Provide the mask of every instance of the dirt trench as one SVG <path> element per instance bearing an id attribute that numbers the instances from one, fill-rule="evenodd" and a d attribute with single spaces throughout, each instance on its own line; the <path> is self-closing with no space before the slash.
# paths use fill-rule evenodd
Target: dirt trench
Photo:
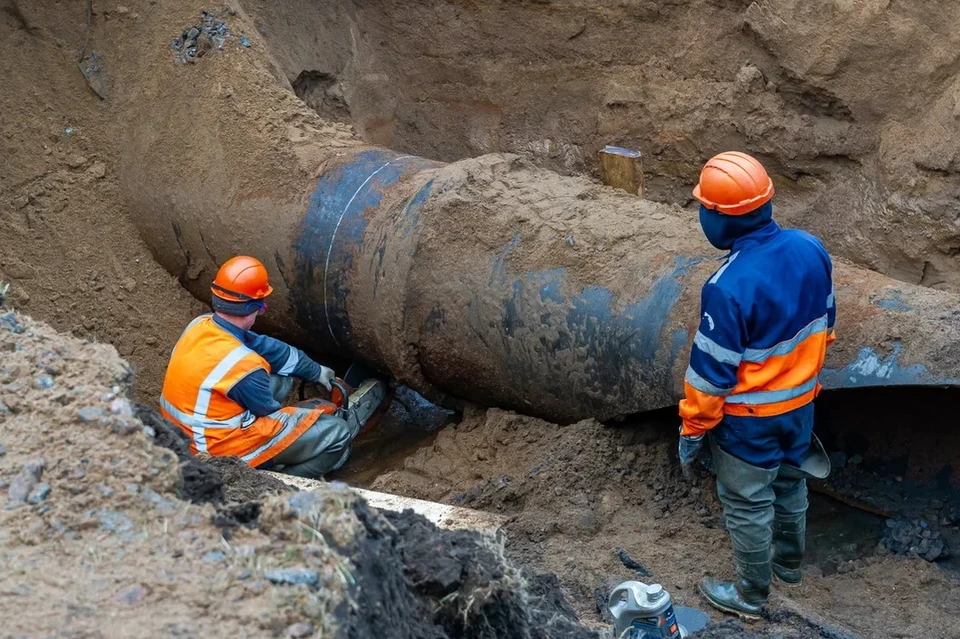
<path id="1" fill-rule="evenodd" d="M 130 369 L 111 346 L 80 341 L 0 306 L 0 502 L 1 614 L 8 637 L 84 636 L 89 637 L 371 637 L 389 628 L 389 636 L 413 639 L 456 637 L 494 639 L 501 637 L 589 639 L 598 635 L 578 623 L 554 576 L 518 568 L 505 559 L 501 540 L 468 531 L 442 531 L 412 512 L 383 514 L 367 506 L 348 486 L 329 484 L 310 492 L 296 492 L 231 458 L 211 460 L 191 456 L 185 436 L 151 408 L 134 404 L 129 398 Z"/>
<path id="2" fill-rule="evenodd" d="M 836 253 L 904 280 L 957 291 L 955 126 L 953 36 L 922 38 L 924 46 L 903 57 L 918 32 L 940 33 L 926 15 L 951 23 L 953 6 L 929 1 L 925 15 L 896 4 L 886 16 L 876 3 L 852 2 L 812 16 L 797 1 L 772 5 L 745 2 L 529 3 L 322 3 L 293 0 L 236 4 L 255 26 L 230 38 L 231 56 L 250 47 L 267 46 L 278 64 L 253 82 L 276 95 L 276 110 L 261 114 L 223 78 L 216 87 L 222 100 L 195 113 L 162 95 L 149 95 L 171 117 L 181 117 L 182 147 L 162 150 L 170 167 L 182 164 L 206 177 L 206 200 L 230 213 L 221 196 L 229 191 L 220 136 L 234 119 L 262 116 L 261 139 L 281 146 L 317 124 L 313 108 L 344 149 L 358 143 L 340 122 L 351 122 L 363 140 L 444 160 L 509 150 L 566 174 L 594 173 L 595 150 L 610 141 L 644 150 L 650 197 L 683 204 L 701 160 L 729 145 L 755 151 L 772 167 L 785 220 L 821 233 Z M 149 108 L 121 118 L 124 96 L 158 68 L 132 64 L 138 50 L 163 51 L 174 65 L 170 41 L 201 20 L 196 3 L 131 1 L 121 5 L 94 2 L 89 44 L 106 60 L 106 100 L 88 87 L 75 62 L 87 39 L 87 16 L 81 4 L 0 0 L 0 66 L 0 153 L 7 162 L 0 176 L 0 280 L 13 282 L 10 304 L 77 336 L 113 344 L 133 365 L 118 374 L 145 403 L 155 401 L 169 350 L 185 323 L 203 308 L 150 255 L 129 218 L 138 214 L 117 179 L 137 162 L 116 124 L 134 128 L 152 116 Z M 696 488 L 681 483 L 671 456 L 676 432 L 669 421 L 617 430 L 588 423 L 562 427 L 505 412 L 470 410 L 459 425 L 423 435 L 424 449 L 392 449 L 389 465 L 356 465 L 358 484 L 510 514 L 508 555 L 527 566 L 554 571 L 584 624 L 603 623 L 595 602 L 612 580 L 638 578 L 616 554 L 617 547 L 649 569 L 682 603 L 703 607 L 692 586 L 702 572 L 730 575 L 728 545 L 708 479 Z M 102 451 L 103 434 L 80 430 L 59 402 L 78 408 L 55 376 L 57 399 L 29 420 L 2 415 L 6 491 L 47 437 L 70 433 L 55 454 L 52 511 L 40 503 L 9 512 L 0 536 L 15 570 L 3 585 L 13 605 L 45 600 L 22 622 L 26 631 L 71 627 L 104 634 L 101 614 L 118 614 L 123 632 L 282 635 L 317 609 L 317 599 L 296 600 L 257 580 L 240 579 L 250 558 L 221 551 L 219 529 L 187 507 L 166 525 L 163 500 L 183 496 L 169 457 L 143 468 L 141 444 Z M 847 546 L 839 553 L 815 554 L 802 590 L 777 593 L 775 612 L 765 624 L 745 630 L 727 621 L 708 636 L 767 636 L 952 637 L 960 615 L 955 578 L 934 564 L 874 552 L 877 540 L 856 536 L 839 540 L 826 529 L 818 547 Z M 230 239 L 205 237 L 178 277 L 194 283 L 231 252 Z M 228 501 L 257 501 L 273 488 L 234 464 L 220 466 Z M 236 532 L 278 566 L 298 532 L 281 527 L 278 542 L 239 524 Z M 15 406 L 25 388 L 37 393 L 32 368 L 5 369 L 4 400 Z M 115 361 L 100 347 L 87 347 L 62 365 L 66 375 L 84 376 L 86 363 Z M 68 556 L 90 574 L 89 592 L 78 592 L 59 570 Z M 286 157 L 253 154 L 233 159 L 266 172 L 289 165 Z M 214 598 L 190 601 L 191 592 L 212 590 L 244 601 L 242 613 Z M 179 467 L 215 493 L 222 487 L 202 465 Z M 86 514 L 103 508 L 99 494 L 131 520 Z M 831 502 L 819 502 L 821 522 L 847 512 Z M 302 182 L 305 174 L 254 186 L 251 191 Z M 832 37 L 834 59 L 825 59 L 814 44 Z M 100 370 L 106 385 L 93 393 L 103 402 L 115 381 Z M 843 36 L 851 25 L 881 41 Z M 158 542 L 119 540 L 132 529 Z M 234 561 L 225 580 L 217 551 Z M 177 68 L 190 94 L 189 65 Z M 68 613 L 47 614 L 50 601 Z M 887 470 L 879 481 L 906 474 Z M 719 41 L 732 51 L 718 58 Z M 548 56 L 529 43 L 544 42 Z"/>

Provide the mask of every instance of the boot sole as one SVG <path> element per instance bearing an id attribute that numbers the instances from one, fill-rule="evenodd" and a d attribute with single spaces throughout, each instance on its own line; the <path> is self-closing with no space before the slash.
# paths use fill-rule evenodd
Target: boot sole
<path id="1" fill-rule="evenodd" d="M 791 581 L 783 578 L 777 572 L 776 568 L 775 566 L 772 572 L 774 578 L 778 584 L 791 588 L 797 587 L 801 585 L 803 580 L 802 573 L 799 580 L 795 581 Z"/>
<path id="2" fill-rule="evenodd" d="M 758 614 L 754 614 L 735 609 L 716 602 L 707 594 L 698 582 L 697 588 L 700 594 L 715 608 L 724 612 L 738 616 L 741 619 L 745 621 L 762 621 L 763 617 Z"/>
<path id="3" fill-rule="evenodd" d="M 774 573 L 774 578 L 778 584 L 788 588 L 796 588 L 802 585 L 802 579 L 799 581 L 788 581 L 783 579 L 775 574 Z"/>

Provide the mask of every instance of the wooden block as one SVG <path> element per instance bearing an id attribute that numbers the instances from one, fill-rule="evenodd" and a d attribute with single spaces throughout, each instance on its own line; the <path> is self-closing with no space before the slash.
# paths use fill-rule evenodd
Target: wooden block
<path id="1" fill-rule="evenodd" d="M 643 198 L 643 177 L 642 158 L 639 151 L 609 145 L 600 151 L 599 155 L 604 184 L 615 188 L 619 188 Z"/>

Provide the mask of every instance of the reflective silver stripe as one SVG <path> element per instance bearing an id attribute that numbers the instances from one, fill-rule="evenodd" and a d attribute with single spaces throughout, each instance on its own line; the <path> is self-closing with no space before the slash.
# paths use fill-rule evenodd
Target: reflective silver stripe
<path id="1" fill-rule="evenodd" d="M 193 441 L 198 453 L 205 453 L 207 450 L 204 426 L 191 416 L 174 407 L 166 398 L 161 397 L 160 403 L 162 408 L 168 412 L 175 420 L 190 428 L 193 436 Z"/>
<path id="2" fill-rule="evenodd" d="M 199 323 L 205 319 L 211 318 L 213 314 L 207 313 L 208 314 L 203 314 L 197 317 L 189 323 L 181 334 L 181 338 L 185 334 L 191 329 Z"/>
<path id="3" fill-rule="evenodd" d="M 289 347 L 290 352 L 288 358 L 280 369 L 274 373 L 277 375 L 284 376 L 289 376 L 292 372 L 298 363 L 300 358 L 298 349 L 291 347 Z"/>
<path id="4" fill-rule="evenodd" d="M 199 418 L 193 415 L 183 412 L 178 409 L 164 397 L 161 397 L 160 402 L 161 406 L 176 420 L 192 428 L 231 429 L 239 428 L 247 425 L 247 421 L 252 421 L 250 411 L 245 411 L 239 415 L 225 420 L 214 420 L 203 418 Z"/>
<path id="5" fill-rule="evenodd" d="M 735 366 L 739 366 L 742 356 L 734 351 L 721 346 L 703 334 L 702 332 L 698 331 L 695 336 L 694 345 L 706 354 L 710 355 L 713 359 L 720 363 Z"/>
<path id="6" fill-rule="evenodd" d="M 206 419 L 213 389 L 230 371 L 238 362 L 248 355 L 254 352 L 245 346 L 239 345 L 227 354 L 208 375 L 201 384 L 195 405 L 194 417 L 201 419 Z"/>
<path id="7" fill-rule="evenodd" d="M 708 282 L 710 284 L 716 284 L 719 279 L 730 265 L 736 259 L 740 252 L 737 252 L 732 254 L 720 269 L 712 276 Z"/>
<path id="8" fill-rule="evenodd" d="M 730 404 L 751 405 L 764 405 L 777 403 L 797 398 L 802 396 L 814 390 L 819 378 L 815 376 L 810 380 L 799 386 L 790 389 L 771 391 L 761 391 L 732 395 L 726 398 L 726 403 Z"/>
<path id="9" fill-rule="evenodd" d="M 695 389 L 706 394 L 717 397 L 723 397 L 732 392 L 733 388 L 728 388 L 724 389 L 713 385 L 694 371 L 692 367 L 688 367 L 685 376 L 686 381 Z"/>
<path id="10" fill-rule="evenodd" d="M 284 426 L 277 433 L 261 446 L 253 451 L 241 457 L 243 461 L 249 463 L 270 448 L 278 443 L 296 429 L 296 428 L 309 413 L 307 410 L 298 409 L 291 414 L 278 411 L 266 416 L 282 422 Z"/>
<path id="11" fill-rule="evenodd" d="M 833 283 L 831 283 L 831 291 L 827 298 L 826 303 L 827 308 L 830 309 L 834 307 L 835 303 L 835 292 Z"/>
<path id="12" fill-rule="evenodd" d="M 770 348 L 764 349 L 746 349 L 743 356 L 743 361 L 754 363 L 761 363 L 774 356 L 781 356 L 786 355 L 794 351 L 800 343 L 812 335 L 827 330 L 827 317 L 823 316 L 815 320 L 802 329 L 797 335 Z"/>

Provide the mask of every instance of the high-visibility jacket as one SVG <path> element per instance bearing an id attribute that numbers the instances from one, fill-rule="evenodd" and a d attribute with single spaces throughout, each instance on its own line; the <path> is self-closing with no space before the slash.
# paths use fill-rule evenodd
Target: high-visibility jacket
<path id="1" fill-rule="evenodd" d="M 796 230 L 784 230 L 772 223 L 737 240 L 725 262 L 703 287 L 701 298 L 701 320 L 695 338 L 685 379 L 685 398 L 681 401 L 682 435 L 698 436 L 717 425 L 725 415 L 767 417 L 782 415 L 810 403 L 820 391 L 819 375 L 824 363 L 826 348 L 834 339 L 835 308 L 831 260 L 820 241 L 808 233 Z"/>
<path id="2" fill-rule="evenodd" d="M 160 403 L 162 414 L 180 427 L 191 438 L 191 451 L 195 454 L 204 452 L 216 456 L 237 456 L 250 465 L 256 467 L 270 460 L 293 443 L 324 414 L 336 411 L 334 406 L 325 404 L 310 410 L 294 407 L 287 407 L 259 418 L 228 397 L 231 388 L 246 376 L 259 369 L 271 372 L 270 364 L 260 355 L 246 346 L 235 336 L 217 324 L 211 315 L 202 315 L 189 324 L 175 346 L 166 373 Z"/>

